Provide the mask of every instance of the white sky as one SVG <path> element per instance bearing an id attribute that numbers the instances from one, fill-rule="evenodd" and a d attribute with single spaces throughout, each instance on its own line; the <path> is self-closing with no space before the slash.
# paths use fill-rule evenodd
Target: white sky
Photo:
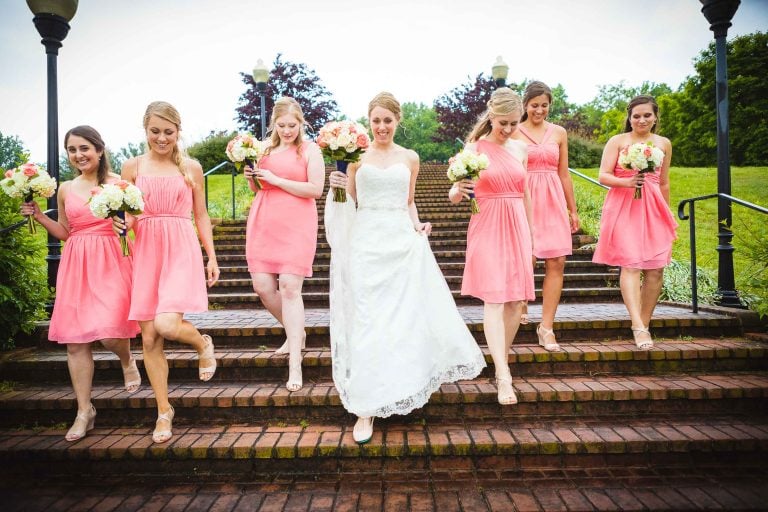
<path id="1" fill-rule="evenodd" d="M 561 82 L 572 102 L 582 104 L 592 99 L 602 84 L 638 85 L 645 80 L 668 83 L 674 90 L 693 71 L 692 60 L 713 39 L 698 0 L 333 0 L 319 1 L 297 0 L 81 0 L 58 58 L 60 137 L 68 128 L 82 123 L 94 126 L 113 150 L 143 140 L 141 118 L 148 102 L 160 99 L 172 102 L 182 114 L 184 140 L 189 144 L 202 139 L 210 130 L 235 129 L 235 107 L 245 87 L 238 72 L 250 72 L 259 57 L 269 66 L 277 54 L 313 69 L 335 98 L 343 114 L 355 119 L 364 115 L 369 98 L 382 90 L 390 90 L 399 100 L 432 104 L 434 99 L 482 72 L 488 74 L 498 54 L 510 65 L 509 80 L 540 79 L 553 86 Z M 46 56 L 24 0 L 0 0 L 0 133 L 19 136 L 38 163 L 46 160 Z M 733 36 L 768 29 L 768 0 L 742 0 L 728 35 Z"/>

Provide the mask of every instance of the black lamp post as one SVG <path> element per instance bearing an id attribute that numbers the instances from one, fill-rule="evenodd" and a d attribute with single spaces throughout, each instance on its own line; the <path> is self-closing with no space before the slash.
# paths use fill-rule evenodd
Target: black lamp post
<path id="1" fill-rule="evenodd" d="M 260 110 L 261 130 L 260 139 L 263 140 L 266 135 L 266 108 L 265 103 L 266 89 L 269 76 L 269 72 L 264 64 L 262 59 L 258 59 L 257 64 L 253 71 L 253 79 L 256 84 L 260 99 Z"/>
<path id="2" fill-rule="evenodd" d="M 58 189 L 59 176 L 58 157 L 58 115 L 57 92 L 57 61 L 58 51 L 70 28 L 68 23 L 74 16 L 78 6 L 78 0 L 27 0 L 28 6 L 34 15 L 33 21 L 37 30 L 42 38 L 41 43 L 45 46 L 47 57 L 47 167 L 48 172 L 56 181 Z M 47 255 L 48 283 L 49 287 L 55 287 L 60 258 L 60 245 L 59 240 L 49 234 L 47 244 Z M 56 211 L 57 206 L 57 193 L 47 200 L 47 209 Z M 58 217 L 57 212 L 54 218 Z"/>
<path id="3" fill-rule="evenodd" d="M 501 56 L 497 56 L 496 61 L 492 68 L 492 76 L 495 82 L 497 88 L 506 86 L 506 81 L 508 74 L 509 67 L 503 60 Z"/>
<path id="4" fill-rule="evenodd" d="M 729 153 L 729 124 L 726 49 L 726 38 L 728 29 L 731 25 L 731 20 L 740 5 L 740 0 L 700 0 L 703 6 L 701 10 L 710 25 L 710 29 L 714 32 L 716 56 L 716 94 L 718 193 L 731 194 L 731 183 Z M 718 279 L 718 290 L 721 296 L 720 305 L 732 307 L 742 307 L 735 286 L 733 259 L 734 248 L 731 242 L 733 237 L 731 229 L 732 221 L 731 202 L 721 196 L 718 200 L 719 242 L 717 249 L 719 256 Z"/>

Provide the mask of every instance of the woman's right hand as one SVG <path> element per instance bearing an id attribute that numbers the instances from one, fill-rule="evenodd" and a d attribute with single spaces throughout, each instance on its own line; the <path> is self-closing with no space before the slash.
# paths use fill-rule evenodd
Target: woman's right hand
<path id="1" fill-rule="evenodd" d="M 35 201 L 29 201 L 21 204 L 20 210 L 20 214 L 24 216 L 33 216 L 37 220 L 39 220 L 40 216 L 44 215 Z"/>
<path id="2" fill-rule="evenodd" d="M 348 178 L 346 174 L 338 171 L 332 171 L 329 176 L 329 184 L 332 188 L 339 189 L 347 189 Z"/>
<path id="3" fill-rule="evenodd" d="M 254 169 L 250 166 L 246 165 L 244 167 L 244 177 L 249 180 L 253 180 L 256 174 Z"/>
<path id="4" fill-rule="evenodd" d="M 645 173 L 639 172 L 631 177 L 627 178 L 627 188 L 642 188 L 645 178 Z"/>
<path id="5" fill-rule="evenodd" d="M 474 192 L 475 183 L 472 179 L 464 179 L 457 182 L 452 186 L 460 193 L 463 198 L 470 199 L 470 193 Z"/>
<path id="6" fill-rule="evenodd" d="M 123 230 L 127 230 L 128 226 L 127 227 L 127 222 L 125 222 L 116 215 L 111 218 L 113 223 L 112 226 L 113 230 L 118 236 L 122 236 Z"/>

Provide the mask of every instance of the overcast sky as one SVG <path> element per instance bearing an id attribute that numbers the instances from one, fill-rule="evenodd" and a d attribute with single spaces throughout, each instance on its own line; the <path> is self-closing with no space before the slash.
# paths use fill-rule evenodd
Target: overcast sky
<path id="1" fill-rule="evenodd" d="M 698 0 L 333 0 L 323 2 L 304 0 L 81 0 L 58 59 L 60 136 L 70 127 L 88 123 L 100 131 L 112 149 L 143 140 L 141 119 L 147 103 L 160 99 L 172 102 L 182 114 L 184 140 L 189 144 L 199 140 L 212 130 L 236 129 L 235 108 L 244 88 L 238 72 L 250 72 L 259 57 L 270 66 L 279 52 L 288 61 L 303 63 L 315 71 L 348 118 L 364 116 L 369 98 L 384 89 L 393 92 L 399 100 L 432 104 L 434 99 L 482 72 L 488 73 L 498 54 L 510 65 L 509 80 L 540 79 L 552 85 L 563 84 L 570 101 L 581 104 L 593 99 L 600 85 L 624 82 L 637 86 L 645 80 L 668 83 L 674 89 L 693 71 L 692 60 L 713 39 Z M 32 22 L 32 15 L 23 0 L 0 0 L 0 133 L 19 136 L 36 162 L 46 159 L 46 65 L 44 49 Z M 768 0 L 743 0 L 729 31 L 729 37 L 768 29 Z"/>

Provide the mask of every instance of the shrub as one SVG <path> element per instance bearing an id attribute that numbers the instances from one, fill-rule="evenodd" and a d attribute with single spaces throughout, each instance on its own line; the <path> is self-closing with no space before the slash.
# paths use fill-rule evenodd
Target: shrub
<path id="1" fill-rule="evenodd" d="M 673 260 L 665 269 L 663 277 L 663 285 L 660 300 L 665 300 L 682 303 L 692 303 L 691 276 L 691 267 L 690 262 L 684 262 Z M 715 304 L 719 297 L 717 290 L 717 279 L 714 271 L 697 266 L 697 292 L 698 302 L 702 304 Z"/>
<path id="2" fill-rule="evenodd" d="M 593 168 L 599 166 L 602 155 L 602 145 L 599 144 L 577 135 L 570 134 L 568 137 L 568 150 L 569 166 L 573 168 Z"/>
<path id="3" fill-rule="evenodd" d="M 199 161 L 202 167 L 204 172 L 206 172 L 227 159 L 225 151 L 228 142 L 236 133 L 218 132 L 212 132 L 203 140 L 188 147 L 187 151 L 189 155 Z"/>
<path id="4" fill-rule="evenodd" d="M 761 225 L 755 225 L 748 227 L 745 222 L 742 229 L 746 230 L 746 236 L 738 236 L 738 248 L 750 263 L 746 269 L 736 269 L 739 273 L 736 281 L 741 283 L 740 295 L 743 302 L 751 309 L 759 313 L 761 317 L 768 315 L 768 229 Z M 735 232 L 742 233 L 741 229 Z"/>
<path id="5" fill-rule="evenodd" d="M 31 333 L 37 320 L 45 318 L 44 306 L 50 295 L 47 283 L 46 263 L 42 256 L 44 249 L 43 239 L 30 234 L 27 228 L 23 227 L 0 235 L 0 320 L 0 349 L 6 350 L 14 347 L 14 337 L 20 333 Z M 18 213 L 20 205 L 20 199 L 12 199 L 0 193 L 0 228 L 8 227 L 21 219 Z"/>

